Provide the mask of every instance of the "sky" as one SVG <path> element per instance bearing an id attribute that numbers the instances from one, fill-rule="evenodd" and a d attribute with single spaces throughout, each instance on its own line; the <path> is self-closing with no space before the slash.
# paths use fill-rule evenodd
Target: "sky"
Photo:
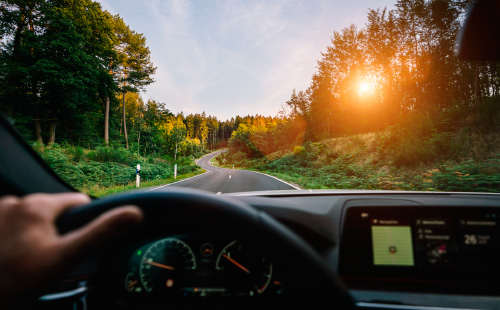
<path id="1" fill-rule="evenodd" d="M 204 112 L 223 121 L 236 116 L 256 115 L 275 116 L 294 90 L 298 91 L 307 89 L 316 70 L 317 61 L 321 59 L 321 53 L 325 52 L 334 31 L 339 31 L 353 23 L 362 29 L 369 9 L 385 8 L 393 9 L 396 0 L 364 0 L 360 1 L 338 0 L 97 0 L 111 15 L 119 14 L 131 29 L 144 35 L 151 54 L 151 60 L 157 69 L 154 77 L 155 83 L 148 86 L 142 96 L 145 102 L 150 99 L 166 103 L 166 107 L 175 114 L 182 112 L 186 115 Z"/>

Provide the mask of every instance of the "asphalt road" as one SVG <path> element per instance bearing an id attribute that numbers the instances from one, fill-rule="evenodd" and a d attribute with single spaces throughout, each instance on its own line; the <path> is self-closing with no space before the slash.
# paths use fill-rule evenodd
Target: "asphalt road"
<path id="1" fill-rule="evenodd" d="M 207 171 L 200 175 L 177 182 L 149 189 L 148 191 L 160 191 L 169 187 L 173 186 L 194 188 L 213 192 L 218 194 L 239 192 L 254 191 L 285 190 L 298 189 L 294 186 L 269 175 L 251 171 L 243 170 L 228 169 L 212 166 L 209 161 L 214 157 L 218 155 L 222 151 L 219 151 L 208 155 L 198 160 L 197 164 Z"/>

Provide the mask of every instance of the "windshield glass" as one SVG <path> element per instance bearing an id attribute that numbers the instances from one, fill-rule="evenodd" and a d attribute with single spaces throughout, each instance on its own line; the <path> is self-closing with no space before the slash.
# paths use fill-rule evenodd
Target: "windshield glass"
<path id="1" fill-rule="evenodd" d="M 457 59 L 454 50 L 456 37 L 465 16 L 468 1 L 421 0 L 311 1 L 137 1 L 89 0 L 55 1 L 38 0 L 28 2 L 0 1 L 0 106 L 3 113 L 56 173 L 78 190 L 97 196 L 132 190 L 161 190 L 169 186 L 193 187 L 221 194 L 250 191 L 313 189 L 350 189 L 499 192 L 500 188 L 500 161 L 499 110 L 500 72 L 497 62 L 466 62 Z"/>

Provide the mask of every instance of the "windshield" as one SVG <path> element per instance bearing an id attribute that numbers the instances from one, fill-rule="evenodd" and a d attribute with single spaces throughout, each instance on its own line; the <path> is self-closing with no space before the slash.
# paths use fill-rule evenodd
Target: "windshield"
<path id="1" fill-rule="evenodd" d="M 23 1 L 0 1 L 0 106 L 3 113 L 57 174 L 77 189 L 96 197 L 131 190 L 161 190 L 171 185 L 204 189 L 218 194 L 251 191 L 314 189 L 346 189 L 499 192 L 500 188 L 500 101 L 500 71 L 496 62 L 466 62 L 457 59 L 454 49 L 457 34 L 465 16 L 468 1 L 421 0 L 313 1 L 115 1 L 111 0 Z"/>

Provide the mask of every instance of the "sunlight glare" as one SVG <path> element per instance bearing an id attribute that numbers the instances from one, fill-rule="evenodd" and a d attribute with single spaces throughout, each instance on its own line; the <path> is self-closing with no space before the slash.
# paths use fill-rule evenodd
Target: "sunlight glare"
<path id="1" fill-rule="evenodd" d="M 361 80 L 358 85 L 358 93 L 360 96 L 364 96 L 368 95 L 372 93 L 374 89 L 373 84 L 366 80 Z"/>

